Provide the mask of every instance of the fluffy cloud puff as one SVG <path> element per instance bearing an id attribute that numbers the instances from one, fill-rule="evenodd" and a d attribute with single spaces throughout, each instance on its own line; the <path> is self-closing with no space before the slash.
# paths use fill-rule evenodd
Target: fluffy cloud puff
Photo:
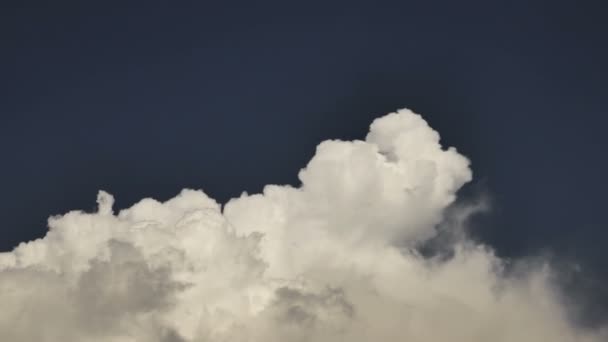
<path id="1" fill-rule="evenodd" d="M 301 187 L 268 185 L 262 193 L 232 199 L 223 207 L 200 191 L 184 190 L 176 197 L 163 203 L 147 198 L 115 215 L 112 196 L 102 191 L 98 196 L 98 211 L 94 213 L 75 211 L 49 219 L 49 231 L 44 238 L 19 245 L 12 252 L 0 254 L 0 340 L 20 342 L 188 342 L 192 341 L 231 342 L 442 341 L 469 342 L 506 341 L 605 341 L 607 336 L 601 332 L 580 330 L 566 318 L 566 310 L 553 289 L 551 270 L 541 264 L 515 276 L 506 276 L 503 263 L 488 248 L 461 237 L 452 243 L 450 258 L 422 257 L 416 248 L 436 236 L 438 223 L 445 222 L 446 210 L 455 200 L 456 191 L 472 178 L 468 160 L 452 148 L 443 150 L 437 135 L 420 116 L 404 109 L 374 120 L 365 141 L 325 141 L 318 146 L 315 156 L 300 173 Z"/>

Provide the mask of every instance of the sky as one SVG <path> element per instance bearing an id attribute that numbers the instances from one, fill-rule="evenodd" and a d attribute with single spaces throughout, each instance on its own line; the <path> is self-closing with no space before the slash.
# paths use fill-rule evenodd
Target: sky
<path id="1" fill-rule="evenodd" d="M 128 208 L 146 196 L 168 201 L 184 188 L 201 189 L 221 204 L 245 192 L 259 193 L 267 183 L 299 186 L 298 172 L 314 155 L 317 144 L 325 139 L 364 139 L 373 120 L 404 107 L 419 113 L 440 135 L 442 146 L 453 146 L 471 161 L 473 180 L 461 189 L 462 197 L 485 197 L 491 209 L 469 224 L 473 238 L 492 247 L 500 257 L 511 260 L 548 254 L 561 265 L 577 264 L 579 271 L 562 283 L 568 294 L 585 304 L 585 321 L 594 324 L 608 319 L 608 257 L 604 213 L 608 161 L 605 156 L 608 64 L 606 5 L 601 1 L 532 1 L 308 2 L 298 4 L 234 2 L 226 3 L 192 2 L 170 5 L 152 1 L 141 6 L 82 3 L 45 3 L 3 4 L 0 13 L 0 155 L 2 159 L 0 171 L 0 250 L 8 252 L 20 243 L 45 236 L 48 217 L 77 209 L 93 212 L 98 189 L 113 193 L 117 208 Z"/>

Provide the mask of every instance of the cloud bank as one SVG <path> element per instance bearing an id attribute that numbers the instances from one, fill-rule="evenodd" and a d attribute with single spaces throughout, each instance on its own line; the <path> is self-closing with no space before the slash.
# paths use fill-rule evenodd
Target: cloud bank
<path id="1" fill-rule="evenodd" d="M 239 196 L 222 206 L 201 191 L 183 190 L 178 196 L 163 203 L 149 198 L 114 214 L 112 196 L 102 191 L 98 194 L 98 210 L 94 213 L 75 211 L 49 219 L 49 231 L 44 238 L 19 245 L 10 253 L 0 253 L 0 341 L 73 342 L 256 342 L 417 341 L 422 342 L 607 341 L 605 333 L 580 329 L 566 318 L 566 309 L 555 291 L 550 268 L 539 263 L 516 275 L 506 275 L 503 262 L 488 248 L 459 236 L 450 247 L 453 253 L 447 258 L 422 257 L 416 249 L 436 236 L 438 223 L 446 221 L 446 210 L 455 200 L 456 191 L 472 178 L 468 160 L 452 148 L 442 149 L 438 136 L 419 115 L 405 109 L 374 120 L 364 141 L 322 141 L 310 163 L 299 173 L 300 187 L 268 185 L 261 194 Z"/>

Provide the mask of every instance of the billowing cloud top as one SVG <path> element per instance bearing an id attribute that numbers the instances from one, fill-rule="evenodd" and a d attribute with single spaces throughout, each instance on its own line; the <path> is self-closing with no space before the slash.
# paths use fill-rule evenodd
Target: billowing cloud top
<path id="1" fill-rule="evenodd" d="M 29 342 L 147 342 L 206 341 L 217 342 L 366 341 L 473 342 L 550 341 L 555 342 L 606 341 L 606 335 L 577 328 L 567 320 L 565 309 L 554 293 L 549 269 L 541 265 L 517 276 L 505 276 L 502 263 L 488 248 L 463 239 L 455 242 L 451 258 L 425 258 L 416 253 L 416 247 L 433 237 L 458 189 L 472 178 L 468 160 L 453 149 L 443 150 L 438 136 L 420 116 L 406 109 L 374 120 L 365 141 L 325 141 L 318 146 L 315 156 L 300 173 L 301 187 L 267 185 L 262 194 L 246 195 L 231 200 L 223 207 L 200 191 L 186 190 L 165 203 L 148 198 L 114 215 L 112 195 L 99 192 L 97 213 L 72 212 L 49 219 L 49 231 L 45 238 L 22 244 L 10 253 L 0 253 L 0 341 Z"/>

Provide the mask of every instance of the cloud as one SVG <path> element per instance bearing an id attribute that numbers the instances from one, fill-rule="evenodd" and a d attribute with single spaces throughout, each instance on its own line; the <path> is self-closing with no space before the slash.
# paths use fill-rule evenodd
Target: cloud
<path id="1" fill-rule="evenodd" d="M 507 275 L 503 262 L 488 248 L 467 239 L 459 230 L 471 208 L 453 205 L 458 189 L 472 178 L 468 160 L 453 149 L 442 149 L 437 135 L 420 116 L 405 109 L 374 120 L 365 141 L 322 141 L 310 163 L 299 173 L 300 187 L 268 185 L 261 194 L 244 194 L 221 206 L 201 191 L 185 190 L 171 200 L 162 203 L 148 198 L 115 214 L 111 194 L 99 192 L 97 213 L 75 211 L 49 219 L 49 231 L 44 238 L 19 245 L 14 251 L 0 254 L 0 340 L 20 342 L 123 342 L 258 341 L 279 342 L 312 341 L 429 341 L 553 341 L 606 341 L 606 333 L 578 328 L 567 319 L 567 309 L 556 292 L 552 270 L 542 263 L 532 262 L 524 272 Z M 440 223 L 442 231 L 454 230 L 449 239 L 449 257 L 421 256 L 419 247 L 436 240 Z M 433 248 L 445 248 L 445 242 Z"/>

